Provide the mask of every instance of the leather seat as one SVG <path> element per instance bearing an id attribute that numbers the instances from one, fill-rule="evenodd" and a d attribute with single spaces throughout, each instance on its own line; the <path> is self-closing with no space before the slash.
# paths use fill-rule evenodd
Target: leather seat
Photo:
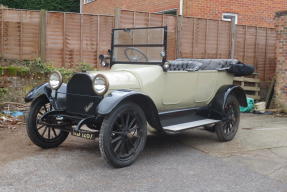
<path id="1" fill-rule="evenodd" d="M 169 61 L 170 66 L 169 71 L 195 71 L 200 70 L 200 68 L 202 65 L 202 63 L 196 61 L 188 60 L 172 60 L 174 61 Z"/>
<path id="2" fill-rule="evenodd" d="M 225 70 L 230 73 L 236 76 L 244 76 L 249 75 L 253 73 L 255 69 L 252 65 L 245 64 L 235 59 L 191 59 L 181 58 L 171 61 L 169 61 L 170 66 L 169 71 L 188 71 L 209 70 Z"/>
<path id="3" fill-rule="evenodd" d="M 193 59 L 182 58 L 171 61 L 169 61 L 170 65 L 170 71 L 188 71 L 207 70 L 221 70 L 230 68 L 232 65 L 236 64 L 240 64 L 241 62 L 235 59 Z"/>

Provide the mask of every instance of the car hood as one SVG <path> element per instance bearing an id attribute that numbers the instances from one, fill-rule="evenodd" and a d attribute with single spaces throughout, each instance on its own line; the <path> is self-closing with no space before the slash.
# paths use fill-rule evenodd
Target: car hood
<path id="1" fill-rule="evenodd" d="M 136 90 L 140 89 L 140 84 L 135 75 L 127 71 L 90 71 L 92 72 L 88 72 L 90 76 L 94 77 L 95 76 L 98 74 L 104 75 L 107 79 L 109 84 L 109 89 L 108 93 L 113 90 L 126 89 L 132 90 Z"/>

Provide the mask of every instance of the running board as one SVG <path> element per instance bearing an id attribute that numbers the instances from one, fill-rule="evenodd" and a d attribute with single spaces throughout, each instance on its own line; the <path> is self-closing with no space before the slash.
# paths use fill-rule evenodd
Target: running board
<path id="1" fill-rule="evenodd" d="M 220 120 L 210 119 L 202 119 L 204 120 L 199 120 L 185 123 L 173 125 L 168 126 L 164 127 L 163 128 L 163 129 L 165 132 L 176 133 L 189 129 L 202 126 L 213 124 L 220 122 Z"/>

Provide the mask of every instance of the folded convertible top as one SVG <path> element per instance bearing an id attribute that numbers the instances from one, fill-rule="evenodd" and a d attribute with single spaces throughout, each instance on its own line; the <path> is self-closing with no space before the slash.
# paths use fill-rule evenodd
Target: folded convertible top
<path id="1" fill-rule="evenodd" d="M 254 72 L 254 68 L 252 65 L 246 64 L 243 63 L 238 60 L 234 59 L 193 59 L 182 58 L 172 61 L 168 61 L 171 65 L 170 70 L 174 71 L 177 70 L 186 70 L 190 71 L 207 70 L 224 70 L 234 75 L 235 76 L 243 76 L 250 75 Z"/>

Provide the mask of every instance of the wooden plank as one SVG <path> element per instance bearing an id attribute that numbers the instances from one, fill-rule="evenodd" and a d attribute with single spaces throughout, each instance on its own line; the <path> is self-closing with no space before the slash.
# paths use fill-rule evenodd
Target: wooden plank
<path id="1" fill-rule="evenodd" d="M 265 27 L 266 33 L 265 39 L 266 37 L 265 42 L 265 48 L 264 63 L 264 79 L 266 82 L 266 78 L 267 74 L 266 76 L 267 69 L 266 71 L 267 65 L 267 53 L 268 43 L 267 45 L 268 41 L 268 29 L 266 28 Z"/>
<path id="2" fill-rule="evenodd" d="M 65 67 L 66 55 L 66 13 L 63 13 L 63 49 L 62 62 L 62 66 Z"/>
<path id="3" fill-rule="evenodd" d="M 247 45 L 246 47 L 247 42 L 246 44 L 247 38 L 247 26 L 245 26 L 244 38 L 244 42 L 243 55 L 243 62 L 245 62 L 246 56 L 246 49 Z"/>
<path id="4" fill-rule="evenodd" d="M 253 65 L 254 65 L 256 72 L 257 70 L 257 46 L 258 32 L 258 27 L 256 27 L 255 40 L 254 56 L 254 61 Z"/>
<path id="5" fill-rule="evenodd" d="M 234 17 L 232 17 L 231 22 L 231 49 L 230 58 L 233 59 L 235 58 L 236 48 L 236 44 L 237 30 L 236 21 Z"/>
<path id="6" fill-rule="evenodd" d="M 267 93 L 266 100 L 265 99 L 266 103 L 266 108 L 269 108 L 270 106 L 270 102 L 271 104 L 272 97 L 274 93 L 274 89 L 276 81 L 276 77 L 273 77 L 273 78 Z"/>
<path id="7" fill-rule="evenodd" d="M 80 62 L 83 63 L 83 14 L 81 14 L 80 17 Z"/>
<path id="8" fill-rule="evenodd" d="M 194 58 L 194 51 L 195 37 L 195 31 L 196 33 L 195 26 L 195 21 L 197 21 L 196 18 L 193 18 L 193 31 L 192 44 L 192 58 Z"/>
<path id="9" fill-rule="evenodd" d="M 204 51 L 205 53 L 204 54 L 205 56 L 203 57 L 207 58 L 207 42 L 208 28 L 208 21 L 206 18 L 205 29 L 205 44 Z"/>
<path id="10" fill-rule="evenodd" d="M 252 95 L 247 94 L 246 97 L 252 98 L 256 100 L 260 100 L 262 98 L 260 96 Z"/>
<path id="11" fill-rule="evenodd" d="M 100 16 L 97 16 L 97 49 L 96 54 L 97 54 L 96 58 L 97 64 L 96 62 L 96 66 L 97 68 L 99 63 L 98 60 L 99 56 L 100 42 Z"/>
<path id="12" fill-rule="evenodd" d="M 46 60 L 46 43 L 47 27 L 47 11 L 43 10 L 41 10 L 40 15 L 40 47 L 39 45 L 40 50 L 39 51 L 41 60 L 45 62 Z"/>
<path id="13" fill-rule="evenodd" d="M 218 60 L 219 48 L 219 34 L 220 20 L 218 20 L 217 25 L 217 33 L 216 38 L 217 36 L 216 45 L 216 57 Z"/>
<path id="14" fill-rule="evenodd" d="M 23 17 L 21 9 L 19 14 L 20 16 L 20 21 L 19 23 L 20 27 L 20 31 L 19 46 L 19 56 L 20 60 L 22 60 L 23 52 Z"/>
<path id="15" fill-rule="evenodd" d="M 176 39 L 176 58 L 180 57 L 181 55 L 180 49 L 181 45 L 180 37 L 182 29 L 183 21 L 183 16 L 177 16 L 177 24 Z"/>
<path id="16" fill-rule="evenodd" d="M 243 89 L 247 91 L 260 91 L 260 88 L 258 87 L 244 86 L 242 86 Z"/>
<path id="17" fill-rule="evenodd" d="M 120 28 L 121 24 L 120 24 L 121 10 L 120 8 L 116 8 L 115 11 L 115 18 L 114 16 L 115 22 L 114 21 L 115 24 L 115 28 Z"/>
<path id="18" fill-rule="evenodd" d="M 254 78 L 240 77 L 234 77 L 234 81 L 240 81 L 251 82 L 255 82 L 259 83 L 260 81 L 260 79 Z"/>
<path id="19" fill-rule="evenodd" d="M 5 10 L 1 8 L 0 10 L 1 12 L 1 57 L 4 57 L 4 12 Z"/>

